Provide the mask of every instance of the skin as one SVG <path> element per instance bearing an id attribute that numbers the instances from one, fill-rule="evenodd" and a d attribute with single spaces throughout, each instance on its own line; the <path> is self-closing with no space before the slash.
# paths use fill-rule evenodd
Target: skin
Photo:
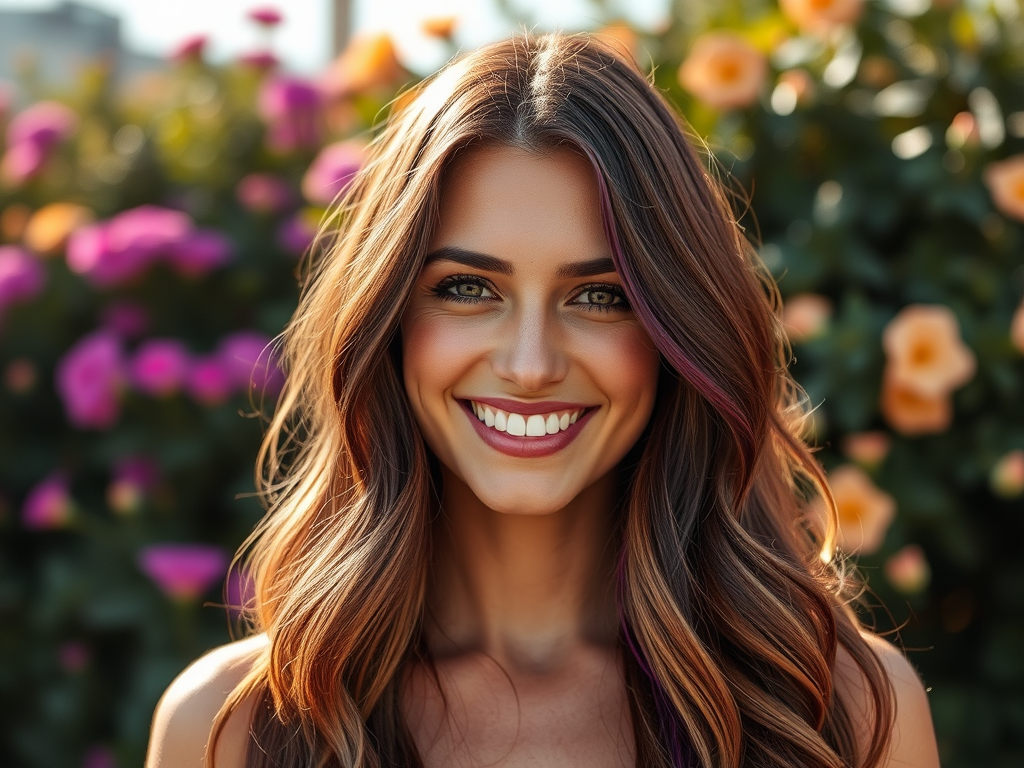
<path id="1" fill-rule="evenodd" d="M 428 259 L 402 322 L 403 370 L 409 400 L 426 441 L 441 463 L 443 488 L 427 602 L 426 639 L 438 675 L 413 665 L 403 681 L 402 704 L 408 725 L 427 766 L 630 766 L 635 763 L 632 730 L 616 638 L 613 580 L 612 523 L 618 464 L 646 427 L 656 392 L 659 356 L 630 309 L 614 298 L 621 282 L 613 270 L 583 277 L 565 277 L 560 266 L 609 256 L 601 224 L 595 180 L 589 163 L 567 150 L 538 154 L 507 148 L 478 148 L 461 155 L 443 183 L 440 223 L 429 250 L 443 257 Z M 213 717 L 267 639 L 263 635 L 216 649 L 184 671 L 163 696 L 155 714 L 147 768 L 200 768 Z M 550 456 L 522 458 L 501 453 L 482 440 L 459 401 L 475 397 L 501 397 L 526 403 L 553 400 L 587 404 L 594 411 L 574 442 Z M 938 768 L 938 759 L 927 699 L 919 678 L 901 653 L 883 641 L 868 637 L 891 676 L 898 710 L 888 768 Z M 250 709 L 247 704 L 229 718 L 216 752 L 217 768 L 243 767 Z M 836 687 L 856 708 L 866 712 L 865 684 L 851 659 L 839 649 Z M 451 261 L 452 247 L 502 260 L 499 271 Z M 585 306 L 601 302 L 614 304 L 607 312 Z M 452 301 L 445 294 L 468 294 L 469 301 Z M 867 740 L 866 716 L 858 737 Z"/>

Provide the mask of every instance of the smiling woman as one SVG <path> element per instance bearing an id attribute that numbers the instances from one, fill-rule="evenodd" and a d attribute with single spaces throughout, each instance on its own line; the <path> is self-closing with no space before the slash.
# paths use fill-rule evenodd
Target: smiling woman
<path id="1" fill-rule="evenodd" d="M 289 378 L 261 454 L 268 514 L 245 549 L 256 583 L 252 637 L 214 651 L 183 672 L 163 697 L 155 716 L 148 766 L 502 766 L 937 767 L 927 700 L 920 682 L 897 650 L 862 630 L 848 605 L 853 584 L 831 557 L 836 515 L 820 469 L 799 439 L 801 394 L 788 374 L 776 294 L 714 183 L 689 148 L 680 121 L 634 66 L 589 37 L 552 35 L 495 43 L 447 67 L 390 120 L 327 228 L 340 233 L 312 272 L 285 341 Z M 807 511 L 815 489 L 831 512 L 827 531 Z"/>

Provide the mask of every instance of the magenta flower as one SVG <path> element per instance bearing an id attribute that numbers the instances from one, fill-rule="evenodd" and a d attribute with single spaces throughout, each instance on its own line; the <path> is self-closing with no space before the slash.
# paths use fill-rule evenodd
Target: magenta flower
<path id="1" fill-rule="evenodd" d="M 194 359 L 187 375 L 185 386 L 191 397 L 201 404 L 211 406 L 220 404 L 227 400 L 236 389 L 231 373 L 217 354 L 205 357 Z"/>
<path id="2" fill-rule="evenodd" d="M 267 27 L 272 27 L 280 24 L 283 19 L 282 14 L 275 8 L 268 6 L 263 6 L 252 10 L 248 14 L 249 18 L 261 25 Z"/>
<path id="3" fill-rule="evenodd" d="M 237 616 L 253 599 L 255 595 L 255 587 L 252 577 L 243 567 L 237 565 L 229 571 L 227 579 L 225 601 L 231 614 Z"/>
<path id="4" fill-rule="evenodd" d="M 297 256 L 301 255 L 307 250 L 314 240 L 316 235 L 316 228 L 309 221 L 306 215 L 301 211 L 279 224 L 277 231 L 277 242 L 284 250 Z"/>
<path id="5" fill-rule="evenodd" d="M 167 256 L 170 263 L 180 274 L 192 277 L 200 276 L 229 262 L 232 258 L 233 248 L 232 242 L 223 234 L 215 230 L 199 230 L 191 233 L 182 240 L 171 245 Z"/>
<path id="6" fill-rule="evenodd" d="M 143 456 L 133 456 L 121 459 L 115 464 L 112 481 L 107 489 L 107 501 L 112 510 L 121 514 L 128 514 L 138 511 L 146 495 L 151 492 L 159 480 L 159 468 L 153 460 Z"/>
<path id="7" fill-rule="evenodd" d="M 311 203 L 325 205 L 331 203 L 338 194 L 346 188 L 360 168 L 364 160 L 365 146 L 353 140 L 331 144 L 323 148 L 307 170 L 302 181 L 302 189 L 305 196 Z"/>
<path id="8" fill-rule="evenodd" d="M 243 391 L 253 388 L 259 393 L 273 395 L 280 391 L 283 380 L 283 375 L 278 367 L 271 344 L 271 340 L 260 333 L 249 331 L 242 331 L 226 337 L 220 343 L 218 352 L 235 385 Z"/>
<path id="9" fill-rule="evenodd" d="M 26 497 L 22 510 L 22 522 L 26 528 L 40 530 L 61 528 L 67 525 L 73 513 L 73 505 L 66 476 L 57 471 L 33 487 Z"/>
<path id="10" fill-rule="evenodd" d="M 256 213 L 278 213 L 292 206 L 296 200 L 289 184 L 280 177 L 265 173 L 252 173 L 241 179 L 236 188 L 236 194 L 239 201 L 247 210 Z"/>
<path id="11" fill-rule="evenodd" d="M 245 66 L 265 72 L 276 68 L 280 63 L 278 58 L 270 50 L 262 50 L 242 54 L 237 58 L 238 62 Z"/>
<path id="12" fill-rule="evenodd" d="M 44 149 L 31 143 L 25 142 L 9 146 L 0 161 L 0 176 L 11 181 L 16 185 L 19 185 L 39 172 L 47 159 L 47 154 Z"/>
<path id="13" fill-rule="evenodd" d="M 83 338 L 58 362 L 56 374 L 56 388 L 63 402 L 68 419 L 74 426 L 82 428 L 107 429 L 117 421 L 120 409 L 120 392 L 125 378 L 123 354 L 120 340 L 108 331 L 101 330 Z"/>
<path id="14" fill-rule="evenodd" d="M 158 338 L 149 340 L 140 345 L 131 361 L 129 369 L 132 384 L 143 393 L 158 397 L 164 397 L 175 393 L 182 387 L 190 365 L 190 357 L 187 349 L 181 342 L 173 339 Z"/>
<path id="15" fill-rule="evenodd" d="M 18 246 L 0 246 L 0 311 L 10 304 L 28 302 L 42 290 L 46 275 L 44 266 L 28 252 Z"/>
<path id="16" fill-rule="evenodd" d="M 321 138 L 321 114 L 322 96 L 318 87 L 312 83 L 295 77 L 279 76 L 265 81 L 259 93 L 259 112 L 268 126 L 267 143 L 271 149 L 281 152 L 288 152 L 300 148 L 311 148 L 319 145 Z"/>
<path id="17" fill-rule="evenodd" d="M 179 63 L 194 60 L 201 60 L 208 40 L 207 36 L 202 34 L 196 34 L 187 37 L 179 43 L 172 51 L 169 57 L 171 60 Z"/>
<path id="18" fill-rule="evenodd" d="M 67 106 L 53 101 L 42 101 L 30 106 L 13 118 L 7 128 L 6 138 L 8 146 L 24 143 L 29 143 L 46 150 L 63 140 L 72 136 L 77 129 L 78 123 L 77 114 Z"/>
<path id="19" fill-rule="evenodd" d="M 114 302 L 106 308 L 102 315 L 102 326 L 119 337 L 126 340 L 137 338 L 144 334 L 149 326 L 149 318 L 146 309 L 140 305 L 129 301 Z"/>
<path id="20" fill-rule="evenodd" d="M 223 548 L 206 544 L 167 544 L 149 545 L 140 551 L 137 560 L 138 567 L 169 597 L 179 600 L 190 600 L 198 598 L 225 576 L 228 563 L 228 554 Z"/>

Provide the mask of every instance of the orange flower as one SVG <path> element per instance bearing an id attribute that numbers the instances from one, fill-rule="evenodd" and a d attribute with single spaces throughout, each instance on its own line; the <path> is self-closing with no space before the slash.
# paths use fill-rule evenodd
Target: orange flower
<path id="1" fill-rule="evenodd" d="M 836 504 L 838 516 L 838 544 L 840 549 L 849 554 L 870 554 L 878 549 L 895 514 L 896 504 L 892 496 L 878 488 L 862 469 L 854 465 L 842 465 L 829 474 L 829 482 Z"/>
<path id="2" fill-rule="evenodd" d="M 425 18 L 421 23 L 421 29 L 427 36 L 449 41 L 452 38 L 457 21 L 457 16 L 452 15 Z"/>
<path id="3" fill-rule="evenodd" d="M 896 431 L 905 436 L 940 433 L 946 430 L 952 422 L 952 404 L 949 396 L 944 394 L 932 397 L 924 396 L 893 381 L 890 377 L 886 376 L 883 381 L 880 406 L 883 416 Z"/>
<path id="4" fill-rule="evenodd" d="M 596 37 L 620 53 L 628 61 L 632 62 L 636 60 L 639 47 L 639 40 L 635 31 L 629 26 L 621 22 L 617 22 L 606 26 L 594 33 Z"/>
<path id="5" fill-rule="evenodd" d="M 61 251 L 71 233 L 94 220 L 93 212 L 83 206 L 71 203 L 52 203 L 36 211 L 29 220 L 23 234 L 23 240 L 26 246 L 40 254 L 52 255 Z"/>
<path id="6" fill-rule="evenodd" d="M 947 394 L 972 378 L 976 369 L 975 355 L 962 342 L 956 317 L 948 307 L 941 305 L 912 305 L 904 308 L 892 319 L 883 332 L 882 344 L 887 356 L 886 376 L 901 388 L 908 389 L 925 398 L 933 398 Z"/>
<path id="7" fill-rule="evenodd" d="M 1021 352 L 1024 353 L 1024 302 L 1022 302 L 1016 310 L 1011 321 L 1010 332 L 1011 343 Z"/>
<path id="8" fill-rule="evenodd" d="M 889 435 L 881 430 L 849 434 L 843 440 L 843 451 L 849 458 L 858 463 L 869 468 L 877 467 L 884 459 L 888 453 L 891 443 Z"/>
<path id="9" fill-rule="evenodd" d="M 782 320 L 789 339 L 796 342 L 806 341 L 820 336 L 825 330 L 832 313 L 832 304 L 828 298 L 817 294 L 806 293 L 795 295 L 785 302 L 782 315 Z"/>
<path id="10" fill-rule="evenodd" d="M 1007 216 L 1024 221 L 1024 154 L 1018 154 L 1005 160 L 991 163 L 986 166 L 983 173 L 984 182 L 988 188 L 996 207 Z"/>
<path id="11" fill-rule="evenodd" d="M 746 107 L 756 101 L 767 77 L 767 59 L 763 54 L 738 35 L 728 32 L 709 32 L 695 40 L 688 55 L 679 68 L 678 77 L 680 84 L 703 102 L 717 109 L 728 109 Z"/>
<path id="12" fill-rule="evenodd" d="M 910 544 L 905 546 L 887 560 L 884 565 L 884 571 L 887 578 L 892 585 L 901 592 L 908 594 L 915 594 L 921 592 L 930 582 L 931 570 L 923 551 L 918 544 Z"/>
<path id="13" fill-rule="evenodd" d="M 780 7 L 784 15 L 803 31 L 818 33 L 826 33 L 839 26 L 854 24 L 859 18 L 863 10 L 863 0 L 780 0 Z"/>
<path id="14" fill-rule="evenodd" d="M 1013 498 L 1024 494 L 1024 450 L 1018 449 L 1007 453 L 993 466 L 990 476 L 990 485 L 996 494 L 1005 498 Z"/>
<path id="15" fill-rule="evenodd" d="M 344 51 L 330 67 L 325 77 L 328 90 L 338 96 L 343 96 L 366 91 L 387 89 L 403 81 L 406 77 L 406 71 L 399 62 L 392 40 L 386 33 L 354 36 Z"/>

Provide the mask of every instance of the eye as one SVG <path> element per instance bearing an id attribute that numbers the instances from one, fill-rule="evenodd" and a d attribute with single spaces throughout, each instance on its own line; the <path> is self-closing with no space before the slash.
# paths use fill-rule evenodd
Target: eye
<path id="1" fill-rule="evenodd" d="M 476 276 L 468 275 L 454 275 L 444 279 L 434 288 L 434 292 L 437 297 L 444 300 L 471 302 L 478 300 L 487 300 L 495 298 L 495 294 L 488 281 Z"/>
<path id="2" fill-rule="evenodd" d="M 609 284 L 585 286 L 575 297 L 573 303 L 584 306 L 587 310 L 599 310 L 628 309 L 629 305 L 620 286 Z"/>

